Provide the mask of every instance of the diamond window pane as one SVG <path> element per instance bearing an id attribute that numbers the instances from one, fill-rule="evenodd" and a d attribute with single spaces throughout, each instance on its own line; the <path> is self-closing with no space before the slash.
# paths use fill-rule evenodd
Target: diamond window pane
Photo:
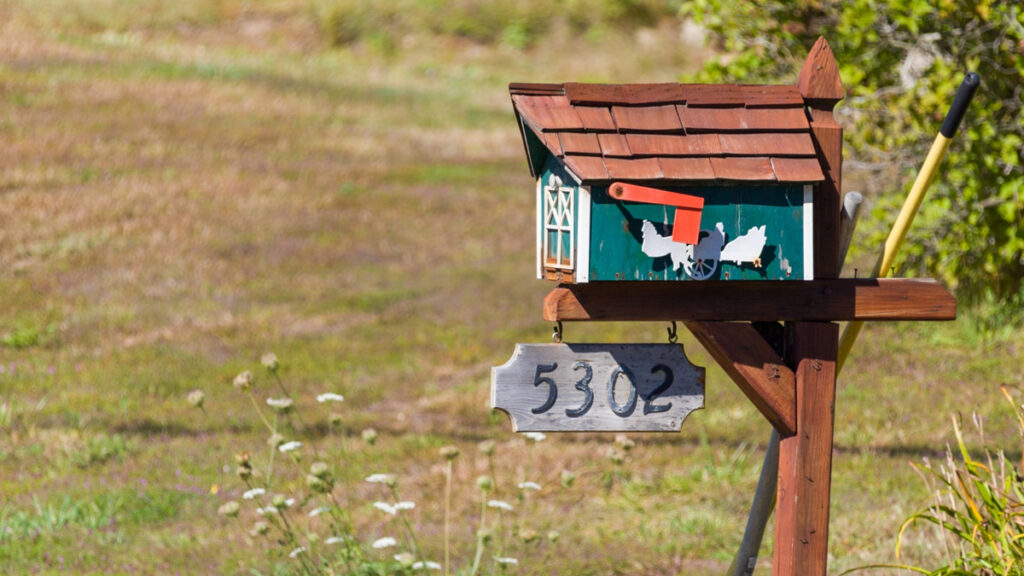
<path id="1" fill-rule="evenodd" d="M 545 264 L 551 267 L 566 269 L 572 269 L 574 265 L 574 208 L 576 188 L 571 186 L 564 186 L 560 179 L 552 175 L 543 189 L 544 209 L 543 252 Z"/>

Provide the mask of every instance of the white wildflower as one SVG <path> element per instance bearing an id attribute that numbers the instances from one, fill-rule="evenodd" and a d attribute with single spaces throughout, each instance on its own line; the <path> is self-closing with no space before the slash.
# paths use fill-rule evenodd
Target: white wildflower
<path id="1" fill-rule="evenodd" d="M 409 501 L 399 501 L 394 506 L 395 510 L 411 510 L 415 508 L 415 502 Z"/>
<path id="2" fill-rule="evenodd" d="M 279 509 L 289 508 L 294 505 L 296 499 L 292 498 L 287 498 L 283 495 L 278 494 L 274 496 L 271 500 L 271 504 L 274 508 Z"/>
<path id="3" fill-rule="evenodd" d="M 373 507 L 386 513 L 392 516 L 396 515 L 397 511 L 398 511 L 397 507 L 391 505 L 381 501 L 373 502 Z"/>
<path id="4" fill-rule="evenodd" d="M 331 508 L 328 506 L 323 506 L 312 509 L 309 513 L 309 517 L 315 517 L 321 514 L 328 512 Z"/>
<path id="5" fill-rule="evenodd" d="M 298 547 L 290 552 L 289 555 L 290 558 L 294 558 L 298 556 L 300 554 L 306 551 L 307 550 L 303 547 Z"/>
<path id="6" fill-rule="evenodd" d="M 498 557 L 494 557 L 495 562 L 501 564 L 514 565 L 518 565 L 518 561 L 516 558 L 508 557 Z"/>
<path id="7" fill-rule="evenodd" d="M 430 569 L 437 570 L 441 570 L 442 568 L 441 564 L 431 561 L 417 561 L 411 566 L 415 570 Z"/>
<path id="8" fill-rule="evenodd" d="M 397 545 L 397 541 L 391 537 L 386 537 L 375 540 L 372 544 L 373 549 L 381 549 Z"/>
<path id="9" fill-rule="evenodd" d="M 513 511 L 513 506 L 506 502 L 501 500 L 489 500 L 487 504 L 488 507 L 508 511 Z"/>
<path id="10" fill-rule="evenodd" d="M 254 377 L 250 371 L 244 371 L 236 376 L 233 382 L 233 387 L 241 391 L 246 392 L 250 390 L 254 382 Z"/>
<path id="11" fill-rule="evenodd" d="M 281 444 L 278 448 L 280 452 L 284 453 L 292 451 L 297 449 L 301 447 L 302 443 L 298 441 L 291 441 Z"/>
<path id="12" fill-rule="evenodd" d="M 324 540 L 325 545 L 326 544 L 335 544 L 344 542 L 345 539 L 343 537 L 335 536 L 331 536 Z"/>
<path id="13" fill-rule="evenodd" d="M 370 483 L 385 484 L 389 483 L 394 478 L 392 474 L 377 473 L 369 476 L 364 480 Z"/>
<path id="14" fill-rule="evenodd" d="M 527 432 L 523 434 L 527 438 L 536 442 L 543 441 L 546 437 L 545 433 L 537 432 Z"/>
<path id="15" fill-rule="evenodd" d="M 336 402 L 343 402 L 344 398 L 342 395 L 334 393 L 323 393 L 316 397 L 318 403 L 323 403 L 331 401 Z"/>
<path id="16" fill-rule="evenodd" d="M 294 403 L 291 398 L 284 397 L 282 398 L 267 398 L 266 403 L 269 406 L 275 411 L 283 413 L 289 412 L 293 407 Z"/>
<path id="17" fill-rule="evenodd" d="M 224 504 L 218 508 L 218 514 L 228 517 L 233 517 L 237 516 L 240 510 L 240 505 L 235 501 L 229 501 Z"/>
<path id="18" fill-rule="evenodd" d="M 197 389 L 190 392 L 187 396 L 187 402 L 191 405 L 197 408 L 202 409 L 204 404 L 205 398 L 205 393 L 201 390 Z"/>
<path id="19" fill-rule="evenodd" d="M 277 356 L 273 353 L 267 353 L 262 355 L 261 362 L 264 367 L 271 372 L 276 372 L 279 368 L 280 364 Z"/>
<path id="20" fill-rule="evenodd" d="M 277 509 L 273 506 L 269 506 L 262 508 L 257 508 L 256 512 L 261 516 L 269 514 L 277 513 Z"/>
<path id="21" fill-rule="evenodd" d="M 518 488 L 522 490 L 532 490 L 537 491 L 541 490 L 541 486 L 537 483 L 530 481 L 525 481 L 527 482 L 522 482 L 518 484 Z"/>
<path id="22" fill-rule="evenodd" d="M 265 490 L 262 488 L 253 488 L 243 493 L 242 498 L 248 500 L 254 499 L 257 495 L 258 496 L 265 494 Z"/>

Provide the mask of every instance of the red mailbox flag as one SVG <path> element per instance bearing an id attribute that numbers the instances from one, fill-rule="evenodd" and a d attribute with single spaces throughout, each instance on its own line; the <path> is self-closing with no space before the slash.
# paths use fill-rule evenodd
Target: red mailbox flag
<path id="1" fill-rule="evenodd" d="M 672 206 L 676 208 L 672 234 L 673 241 L 694 245 L 698 243 L 699 234 L 704 198 L 642 186 L 615 182 L 611 185 L 609 194 L 615 199 L 640 203 Z"/>

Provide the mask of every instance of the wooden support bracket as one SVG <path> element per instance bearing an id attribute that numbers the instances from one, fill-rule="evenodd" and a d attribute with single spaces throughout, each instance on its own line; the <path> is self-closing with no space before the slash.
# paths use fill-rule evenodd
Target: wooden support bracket
<path id="1" fill-rule="evenodd" d="M 796 431 L 795 374 L 764 339 L 750 324 L 743 323 L 705 322 L 690 321 L 685 323 L 687 327 L 779 433 L 783 437 L 792 436 Z"/>
<path id="2" fill-rule="evenodd" d="M 586 284 L 559 285 L 546 296 L 543 306 L 543 318 L 548 321 L 662 321 L 685 320 L 710 321 L 827 321 L 876 320 L 954 320 L 956 316 L 956 301 L 954 296 L 935 280 L 898 278 L 880 279 L 854 279 L 843 278 L 809 281 L 760 281 L 598 282 Z"/>

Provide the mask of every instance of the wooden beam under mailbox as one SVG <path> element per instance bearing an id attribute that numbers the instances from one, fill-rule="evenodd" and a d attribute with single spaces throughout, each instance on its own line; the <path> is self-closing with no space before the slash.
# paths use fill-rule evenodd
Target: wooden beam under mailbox
<path id="1" fill-rule="evenodd" d="M 664 321 L 683 320 L 712 321 L 839 321 L 862 320 L 954 320 L 956 316 L 956 300 L 948 290 L 934 280 L 898 278 L 880 279 L 853 279 L 842 278 L 796 282 L 775 281 L 749 282 L 711 281 L 649 282 L 609 282 L 558 286 L 548 294 L 543 303 L 543 318 L 548 321 Z"/>

